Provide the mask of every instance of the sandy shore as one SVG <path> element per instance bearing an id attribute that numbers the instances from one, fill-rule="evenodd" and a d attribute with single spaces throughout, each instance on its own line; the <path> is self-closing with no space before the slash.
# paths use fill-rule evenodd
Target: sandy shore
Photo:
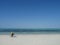
<path id="1" fill-rule="evenodd" d="M 0 45 L 60 45 L 60 34 L 27 34 L 29 35 L 25 34 L 24 35 L 20 34 L 22 35 L 16 35 L 16 37 L 10 37 L 10 35 L 0 35 Z"/>

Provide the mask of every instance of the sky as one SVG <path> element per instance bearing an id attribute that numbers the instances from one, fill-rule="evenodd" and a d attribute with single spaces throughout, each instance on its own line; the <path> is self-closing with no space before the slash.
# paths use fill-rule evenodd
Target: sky
<path id="1" fill-rule="evenodd" d="M 60 28 L 60 0 L 0 0 L 0 28 Z"/>

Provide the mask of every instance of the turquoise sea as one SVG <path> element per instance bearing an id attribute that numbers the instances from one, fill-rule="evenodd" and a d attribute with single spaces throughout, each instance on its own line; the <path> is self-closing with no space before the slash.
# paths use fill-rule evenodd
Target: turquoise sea
<path id="1" fill-rule="evenodd" d="M 60 29 L 0 29 L 0 34 L 3 34 L 8 35 L 12 32 L 14 32 L 16 34 L 60 34 Z"/>

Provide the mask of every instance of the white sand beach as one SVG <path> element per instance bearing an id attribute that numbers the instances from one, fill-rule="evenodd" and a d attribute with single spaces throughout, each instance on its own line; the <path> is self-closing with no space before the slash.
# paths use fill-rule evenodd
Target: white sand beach
<path id="1" fill-rule="evenodd" d="M 60 34 L 19 34 L 21 35 L 16 35 L 16 37 L 10 37 L 10 35 L 0 35 L 0 45 L 60 45 Z"/>

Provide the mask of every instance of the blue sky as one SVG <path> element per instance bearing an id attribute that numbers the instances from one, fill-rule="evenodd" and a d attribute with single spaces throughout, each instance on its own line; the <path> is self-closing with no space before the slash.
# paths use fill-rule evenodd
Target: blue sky
<path id="1" fill-rule="evenodd" d="M 60 28 L 60 1 L 58 0 L 0 0 L 0 28 Z"/>

